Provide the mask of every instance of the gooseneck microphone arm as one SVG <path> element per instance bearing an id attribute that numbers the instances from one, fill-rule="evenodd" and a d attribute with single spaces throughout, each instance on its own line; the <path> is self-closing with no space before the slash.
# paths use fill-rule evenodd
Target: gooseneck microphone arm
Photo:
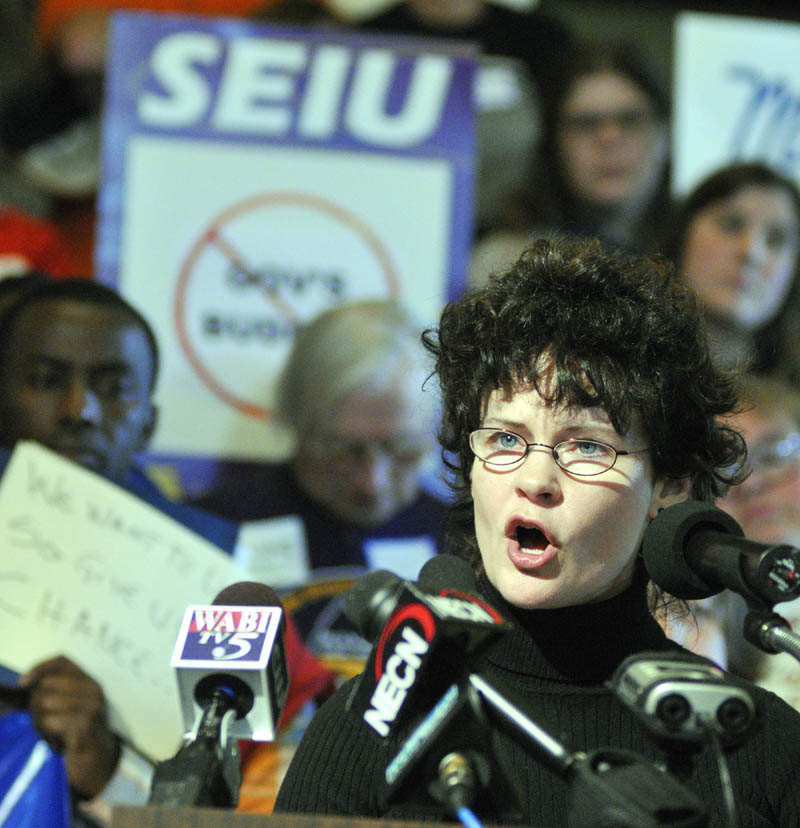
<path id="1" fill-rule="evenodd" d="M 550 769 L 560 775 L 566 775 L 576 758 L 576 754 L 569 752 L 566 747 L 544 730 L 510 702 L 496 689 L 478 674 L 472 673 L 467 679 L 490 710 L 489 718 L 502 723 L 516 733 L 524 735 L 528 744 L 533 746 L 538 757 Z"/>
<path id="2" fill-rule="evenodd" d="M 488 708 L 488 719 L 518 738 L 523 737 L 527 745 L 532 746 L 537 757 L 552 771 L 567 781 L 570 787 L 570 804 L 567 828 L 664 828 L 673 826 L 702 828 L 708 824 L 707 814 L 701 802 L 675 778 L 642 756 L 626 750 L 611 748 L 601 748 L 589 753 L 571 752 L 561 743 L 545 731 L 478 674 L 472 673 L 467 679 Z"/>
<path id="3" fill-rule="evenodd" d="M 386 803 L 432 796 L 454 813 L 480 795 L 484 807 L 493 814 L 505 814 L 517 807 L 519 798 L 492 747 L 491 731 L 502 731 L 569 785 L 569 828 L 701 828 L 709 822 L 703 803 L 678 780 L 646 758 L 627 750 L 604 748 L 587 753 L 571 751 L 529 717 L 509 696 L 468 665 L 476 655 L 463 652 L 456 671 L 457 678 L 416 724 L 385 769 Z M 410 603 L 402 604 L 402 587 L 389 572 L 365 577 L 348 598 L 350 621 L 383 644 L 387 630 L 397 631 L 398 625 L 392 621 L 416 602 L 425 602 L 425 596 L 418 591 L 408 591 Z M 474 588 L 474 577 L 465 563 L 442 555 L 420 572 L 419 585 L 441 595 L 451 590 L 456 582 L 465 602 Z M 448 649 L 460 650 L 459 638 L 453 638 Z M 457 583 L 458 569 L 464 569 L 463 579 Z M 354 703 L 350 709 L 361 713 L 361 708 Z M 424 684 L 433 687 L 430 674 Z M 414 705 L 421 705 L 422 699 L 417 695 Z"/>
<path id="4" fill-rule="evenodd" d="M 755 607 L 751 605 L 744 621 L 743 628 L 743 634 L 745 639 L 756 647 L 769 654 L 784 652 L 792 656 L 800 663 L 800 636 L 792 632 L 789 622 L 783 617 L 767 608 Z"/>
<path id="5" fill-rule="evenodd" d="M 505 781 L 502 769 L 494 762 L 489 740 L 490 729 L 502 730 L 569 785 L 568 828 L 706 828 L 709 817 L 701 801 L 675 777 L 646 758 L 628 750 L 604 747 L 590 752 L 572 752 L 533 721 L 501 692 L 478 673 L 470 673 L 465 679 L 452 685 L 410 735 L 385 770 L 390 801 L 402 800 L 416 786 L 425 787 L 454 813 L 453 794 L 470 803 L 482 790 L 493 802 L 499 788 L 506 787 L 499 808 L 508 807 L 517 794 Z M 466 790 L 448 789 L 449 780 L 441 775 L 455 759 L 473 771 L 466 775 Z M 478 743 L 469 726 L 477 722 L 484 737 Z M 437 768 L 439 779 L 432 782 L 426 775 Z"/>

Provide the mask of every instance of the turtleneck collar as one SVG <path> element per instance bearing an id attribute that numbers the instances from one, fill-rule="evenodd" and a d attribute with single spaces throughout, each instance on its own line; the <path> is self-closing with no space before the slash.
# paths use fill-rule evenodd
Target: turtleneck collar
<path id="1" fill-rule="evenodd" d="M 488 602 L 513 625 L 513 630 L 505 636 L 489 651 L 486 661 L 510 674 L 573 684 L 594 684 L 608 680 L 624 657 L 636 652 L 669 648 L 671 644 L 648 610 L 647 601 L 646 576 L 640 576 L 628 590 L 606 601 L 552 610 L 523 610 L 505 601 L 500 594 L 484 577 L 479 587 Z"/>

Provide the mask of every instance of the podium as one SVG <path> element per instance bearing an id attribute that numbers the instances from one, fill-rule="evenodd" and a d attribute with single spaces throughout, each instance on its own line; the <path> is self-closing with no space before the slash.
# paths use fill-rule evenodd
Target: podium
<path id="1" fill-rule="evenodd" d="M 265 815 L 236 813 L 226 809 L 200 808 L 179 808 L 159 806 L 129 807 L 116 806 L 113 810 L 111 828 L 424 828 L 428 826 L 440 828 L 458 827 L 458 823 L 435 823 L 412 821 L 385 820 L 370 818 L 340 817 L 324 815 L 290 814 Z"/>

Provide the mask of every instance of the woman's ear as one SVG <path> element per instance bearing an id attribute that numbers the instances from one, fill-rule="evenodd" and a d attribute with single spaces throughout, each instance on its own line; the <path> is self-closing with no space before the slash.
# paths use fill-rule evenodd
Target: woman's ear
<path id="1" fill-rule="evenodd" d="M 690 496 L 692 481 L 690 477 L 674 478 L 665 476 L 658 479 L 654 485 L 650 508 L 648 513 L 650 518 L 654 519 L 658 512 L 667 507 L 687 500 Z"/>

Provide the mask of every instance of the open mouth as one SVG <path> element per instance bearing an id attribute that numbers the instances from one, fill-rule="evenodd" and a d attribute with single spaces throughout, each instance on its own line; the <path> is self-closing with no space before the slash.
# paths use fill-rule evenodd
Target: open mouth
<path id="1" fill-rule="evenodd" d="M 521 549 L 531 552 L 540 552 L 547 548 L 550 543 L 542 531 L 534 527 L 517 526 L 516 537 Z"/>

